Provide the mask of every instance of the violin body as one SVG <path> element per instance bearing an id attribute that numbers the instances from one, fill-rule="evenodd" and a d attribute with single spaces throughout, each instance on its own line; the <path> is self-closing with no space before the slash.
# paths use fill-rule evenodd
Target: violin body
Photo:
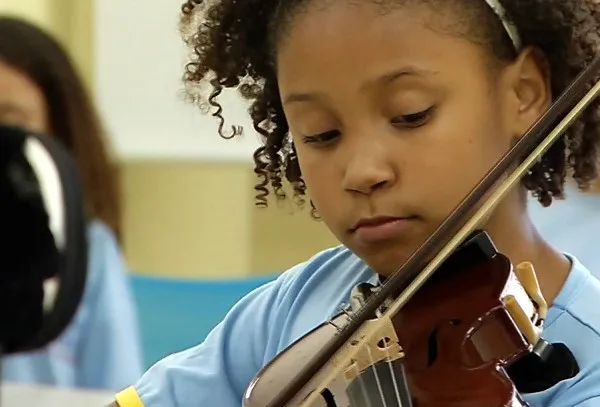
<path id="1" fill-rule="evenodd" d="M 340 357 L 335 358 L 322 369 L 286 407 L 299 406 L 328 372 L 338 372 L 335 380 L 329 383 L 319 399 L 309 407 L 526 407 L 504 368 L 532 350 L 532 345 L 523 334 L 517 323 L 522 316 L 535 321 L 536 308 L 513 271 L 513 266 L 506 257 L 496 251 L 487 234 L 483 233 L 473 238 L 450 258 L 423 286 L 403 308 L 389 320 L 388 330 L 380 332 L 375 340 L 354 356 L 349 366 L 340 365 Z M 244 407 L 268 407 L 281 387 L 295 376 L 323 345 L 335 335 L 351 316 L 342 313 L 298 340 L 261 370 L 248 388 L 244 398 Z M 365 329 L 377 320 L 376 316 L 365 323 Z M 522 315 L 516 315 L 514 309 L 520 310 Z M 361 337 L 362 328 L 354 338 Z M 349 346 L 357 343 L 351 340 Z"/>
<path id="2" fill-rule="evenodd" d="M 442 267 L 392 320 L 401 345 L 406 355 L 404 362 L 414 406 L 427 407 L 474 406 L 520 406 L 524 405 L 503 368 L 531 350 L 531 345 L 522 334 L 505 305 L 507 297 L 519 297 L 528 315 L 534 316 L 535 309 L 513 271 L 513 267 L 508 258 L 499 253 L 488 253 L 492 256 L 484 261 L 477 261 L 463 268 L 449 264 Z"/>

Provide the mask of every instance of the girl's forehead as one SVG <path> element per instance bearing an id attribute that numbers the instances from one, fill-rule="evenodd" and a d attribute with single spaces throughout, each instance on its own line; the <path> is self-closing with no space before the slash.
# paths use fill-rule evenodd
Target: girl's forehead
<path id="1" fill-rule="evenodd" d="M 311 0 L 302 8 L 288 17 L 278 37 L 276 55 L 291 42 L 302 44 L 295 51 L 299 56 L 304 52 L 311 52 L 311 48 L 317 47 L 326 52 L 326 47 L 338 48 L 343 47 L 358 51 L 374 47 L 396 47 L 400 43 L 418 43 L 425 46 L 435 37 L 466 37 L 468 26 L 466 18 L 459 18 L 446 6 L 435 8 L 429 3 L 409 2 L 401 2 L 404 6 L 386 7 L 371 1 L 357 2 L 343 1 L 327 1 L 323 4 Z"/>
<path id="2" fill-rule="evenodd" d="M 475 64 L 474 59 L 482 59 L 483 55 L 481 47 L 461 37 L 438 28 L 432 19 L 436 18 L 422 7 L 409 6 L 392 10 L 384 14 L 376 7 L 367 2 L 360 6 L 348 5 L 343 1 L 324 7 L 317 7 L 314 12 L 307 10 L 296 17 L 286 38 L 278 45 L 277 60 L 279 80 L 301 83 L 302 77 L 308 75 L 325 77 L 330 69 L 335 69 L 339 75 L 362 72 L 368 77 L 373 77 L 405 67 L 420 71 L 437 71 L 464 67 L 466 63 Z"/>

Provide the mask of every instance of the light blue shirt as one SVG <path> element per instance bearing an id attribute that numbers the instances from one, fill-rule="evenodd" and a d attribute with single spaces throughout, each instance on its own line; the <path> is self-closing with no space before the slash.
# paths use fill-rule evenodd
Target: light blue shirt
<path id="1" fill-rule="evenodd" d="M 563 251 L 570 253 L 577 257 L 596 277 L 600 277 L 600 218 L 600 193 L 583 193 L 571 184 L 566 184 L 565 200 L 554 200 L 550 207 L 544 208 L 534 199 L 530 199 L 528 203 L 528 211 L 533 222 L 546 241 Z"/>
<path id="2" fill-rule="evenodd" d="M 17 382 L 39 383 L 62 387 L 75 387 L 119 390 L 140 378 L 143 371 L 136 310 L 133 297 L 129 284 L 128 273 L 113 233 L 103 224 L 98 221 L 93 221 L 88 228 L 89 250 L 89 266 L 86 286 L 81 304 L 73 320 L 64 333 L 53 343 L 41 351 L 12 355 L 3 358 L 3 380 Z"/>
<path id="3" fill-rule="evenodd" d="M 116 396 L 121 407 L 240 407 L 245 390 L 258 371 L 294 341 L 338 313 L 342 303 L 348 303 L 351 290 L 356 284 L 366 281 L 375 282 L 375 275 L 345 247 L 337 247 L 320 253 L 307 262 L 294 267 L 281 275 L 278 279 L 253 291 L 236 304 L 221 323 L 211 332 L 203 343 L 188 350 L 170 356 L 154 365 L 136 384 Z M 600 284 L 574 257 L 572 271 L 550 310 L 546 321 L 545 338 L 552 342 L 562 341 L 571 349 L 582 371 L 574 378 L 559 384 L 544 392 L 524 396 L 532 407 L 600 407 L 600 309 L 597 305 L 600 297 Z"/>

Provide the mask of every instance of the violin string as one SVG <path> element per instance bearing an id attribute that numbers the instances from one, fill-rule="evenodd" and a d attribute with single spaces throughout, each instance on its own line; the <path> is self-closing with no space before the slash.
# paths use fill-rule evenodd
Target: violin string
<path id="1" fill-rule="evenodd" d="M 388 407 L 386 401 L 382 386 L 381 385 L 381 381 L 377 370 L 375 364 L 376 363 L 373 357 L 371 349 L 367 344 L 366 348 L 369 355 L 370 360 L 371 364 L 371 367 L 373 371 L 379 394 L 381 398 L 382 403 L 383 407 Z"/>
<path id="2" fill-rule="evenodd" d="M 364 400 L 366 401 L 367 407 L 373 407 L 369 395 L 368 387 L 364 380 L 364 376 L 362 375 L 358 366 L 358 364 L 354 364 L 357 379 L 358 379 L 361 390 L 363 392 L 364 396 Z"/>
<path id="3" fill-rule="evenodd" d="M 380 319 L 382 325 L 386 318 L 397 313 L 437 268 L 450 254 L 481 222 L 491 211 L 495 206 L 520 180 L 533 165 L 551 146 L 554 142 L 580 115 L 583 111 L 600 93 L 600 80 L 594 85 L 548 134 L 508 177 L 501 182 L 499 186 L 475 213 L 446 244 L 402 293 L 392 303 Z M 375 323 L 358 342 L 363 346 L 373 340 L 381 325 Z M 305 398 L 299 407 L 308 407 L 314 402 L 319 391 L 314 391 Z M 321 390 L 324 384 L 329 383 L 337 376 L 338 372 L 326 374 L 317 390 Z M 343 363 L 356 355 L 356 350 L 351 349 L 339 363 Z"/>
<path id="4" fill-rule="evenodd" d="M 402 407 L 402 403 L 400 393 L 400 389 L 394 368 L 390 351 L 390 346 L 386 347 L 386 353 L 388 357 L 387 360 L 387 364 L 389 368 L 391 377 L 393 384 L 396 397 L 398 403 L 398 407 Z"/>

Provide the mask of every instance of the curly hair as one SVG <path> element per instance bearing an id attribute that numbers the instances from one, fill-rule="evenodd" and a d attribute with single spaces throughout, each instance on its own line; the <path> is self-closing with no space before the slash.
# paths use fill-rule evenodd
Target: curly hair
<path id="1" fill-rule="evenodd" d="M 87 209 L 90 216 L 102 220 L 119 238 L 121 230 L 121 211 L 117 168 L 112 164 L 105 142 L 105 133 L 92 101 L 76 68 L 65 50 L 53 36 L 35 25 L 19 18 L 11 17 L 0 17 L 0 61 L 23 72 L 43 93 L 47 107 L 51 131 L 71 152 L 75 158 L 82 180 Z"/>
<path id="2" fill-rule="evenodd" d="M 219 132 L 222 137 L 229 138 L 241 135 L 242 129 L 234 126 L 231 133 L 226 133 L 222 108 L 217 99 L 225 88 L 236 88 L 244 99 L 251 101 L 249 112 L 255 130 L 263 137 L 263 145 L 254 152 L 255 170 L 260 182 L 255 185 L 257 206 L 266 206 L 270 188 L 278 200 L 286 198 L 281 179 L 286 178 L 293 187 L 294 195 L 300 205 L 304 202 L 305 187 L 297 161 L 284 162 L 280 153 L 289 130 L 280 100 L 274 64 L 275 41 L 286 27 L 286 23 L 298 8 L 306 4 L 307 0 L 219 0 L 208 3 L 202 0 L 188 0 L 182 7 L 181 31 L 184 40 L 192 51 L 192 58 L 186 65 L 184 80 L 188 93 L 196 103 L 206 107 L 206 103 L 214 108 L 213 114 L 220 121 Z M 517 27 L 524 47 L 531 47 L 539 51 L 548 64 L 551 73 L 550 84 L 553 98 L 557 98 L 581 70 L 594 59 L 600 46 L 600 3 L 596 0 L 501 0 L 509 19 Z M 581 189 L 586 189 L 597 176 L 600 134 L 600 101 L 596 100 L 550 149 L 522 180 L 522 184 L 544 206 L 550 205 L 554 197 L 563 198 L 565 179 L 569 173 Z M 501 63 L 513 60 L 518 56 L 500 20 L 483 0 L 440 0 L 446 5 L 460 3 L 460 16 L 465 17 L 465 24 L 451 28 L 467 39 L 487 47 L 493 60 Z M 375 3 L 403 3 L 411 0 L 388 0 Z M 211 86 L 208 98 L 202 98 L 205 85 Z"/>

